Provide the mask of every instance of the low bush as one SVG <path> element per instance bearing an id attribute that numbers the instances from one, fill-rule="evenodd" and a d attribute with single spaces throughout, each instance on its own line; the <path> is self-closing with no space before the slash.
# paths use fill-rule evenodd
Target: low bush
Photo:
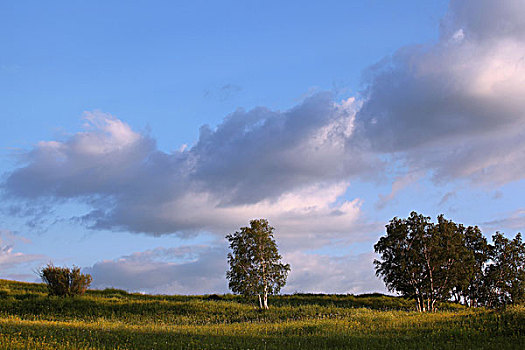
<path id="1" fill-rule="evenodd" d="M 71 296 L 84 294 L 92 281 L 92 277 L 88 274 L 80 274 L 80 268 L 74 266 L 73 268 L 61 267 L 57 267 L 51 264 L 49 264 L 40 271 L 40 276 L 47 286 L 50 295 L 61 296 Z"/>

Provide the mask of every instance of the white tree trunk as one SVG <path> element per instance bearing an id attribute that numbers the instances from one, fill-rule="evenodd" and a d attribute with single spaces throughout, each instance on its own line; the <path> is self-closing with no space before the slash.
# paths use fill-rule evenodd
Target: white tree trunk
<path id="1" fill-rule="evenodd" d="M 269 309 L 267 300 L 268 300 L 267 284 L 266 286 L 265 284 L 264 293 L 264 309 Z"/>
<path id="2" fill-rule="evenodd" d="M 261 310 L 263 307 L 261 296 L 262 295 L 258 294 L 259 306 Z"/>
<path id="3" fill-rule="evenodd" d="M 416 297 L 417 311 L 419 312 L 423 312 L 424 310 L 424 303 L 422 297 L 421 298 L 418 294 Z"/>
<path id="4" fill-rule="evenodd" d="M 266 273 L 266 261 L 263 261 L 262 266 L 262 276 L 264 288 L 263 295 L 263 307 L 266 311 L 268 309 L 268 305 L 267 301 L 268 297 L 268 283 Z"/>

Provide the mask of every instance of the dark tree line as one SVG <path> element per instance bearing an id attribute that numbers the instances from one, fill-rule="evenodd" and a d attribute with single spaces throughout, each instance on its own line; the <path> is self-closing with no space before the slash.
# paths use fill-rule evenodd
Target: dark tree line
<path id="1" fill-rule="evenodd" d="M 374 260 L 377 275 L 382 277 L 388 289 L 397 292 L 406 297 L 416 299 L 418 311 L 434 311 L 438 301 L 454 300 L 473 307 L 477 306 L 498 307 L 525 301 L 525 246 L 519 232 L 514 239 L 509 239 L 500 233 L 493 234 L 491 245 L 477 227 L 465 226 L 446 219 L 441 214 L 437 219 L 437 223 L 433 223 L 430 218 L 413 211 L 407 219 L 393 218 L 386 227 L 386 236 L 381 237 L 374 247 L 381 256 L 380 260 Z"/>

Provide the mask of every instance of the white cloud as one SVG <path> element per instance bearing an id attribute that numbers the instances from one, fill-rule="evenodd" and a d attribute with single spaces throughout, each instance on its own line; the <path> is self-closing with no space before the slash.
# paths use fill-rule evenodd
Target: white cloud
<path id="1" fill-rule="evenodd" d="M 27 254 L 15 251 L 14 247 L 16 243 L 27 243 L 31 242 L 27 238 L 13 234 L 11 231 L 0 229 L 0 270 L 3 278 L 11 278 L 14 276 L 18 276 L 17 271 L 21 268 L 26 268 L 32 266 L 37 262 L 41 262 L 46 258 L 43 255 Z M 32 279 L 34 280 L 36 276 L 32 274 Z M 27 277 L 25 274 L 23 277 Z"/>
<path id="2" fill-rule="evenodd" d="M 222 248 L 214 248 L 203 246 L 183 246 L 175 248 L 159 248 L 142 252 L 138 252 L 113 260 L 108 260 L 95 263 L 92 267 L 85 268 L 82 272 L 91 274 L 93 278 L 93 287 L 101 289 L 111 287 L 135 291 L 159 294 L 194 294 L 227 293 L 226 270 L 226 251 Z"/>
<path id="3" fill-rule="evenodd" d="M 142 292 L 162 294 L 205 294 L 229 292 L 226 278 L 227 262 L 225 249 L 202 246 L 183 246 L 175 248 L 159 248 L 142 252 L 138 252 L 117 259 L 98 262 L 91 267 L 85 268 L 83 272 L 93 275 L 93 286 L 100 289 L 111 287 Z M 297 251 L 283 254 L 283 261 L 292 265 L 287 285 L 283 288 L 283 293 L 308 292 L 352 293 L 356 294 L 369 292 L 386 291 L 381 281 L 375 275 L 372 262 L 375 256 L 373 253 L 335 257 L 319 254 L 308 254 Z"/>
<path id="4" fill-rule="evenodd" d="M 71 198 L 84 196 L 112 194 L 122 188 L 129 186 L 144 162 L 154 149 L 154 142 L 146 136 L 133 132 L 129 126 L 121 121 L 107 114 L 101 113 L 85 113 L 85 131 L 77 133 L 62 142 L 56 141 L 42 141 L 23 157 L 27 164 L 17 169 L 9 175 L 4 185 L 5 190 L 11 195 L 16 197 L 31 199 L 42 197 L 55 198 Z"/>
<path id="5" fill-rule="evenodd" d="M 383 282 L 375 276 L 373 261 L 376 255 L 372 252 L 355 255 L 350 254 L 341 257 L 319 254 L 310 254 L 302 252 L 296 252 L 284 255 L 285 261 L 291 264 L 292 270 L 289 277 L 288 282 L 283 292 L 288 293 L 298 292 L 321 293 L 346 293 L 357 294 L 373 292 L 386 292 Z"/>
<path id="6" fill-rule="evenodd" d="M 192 147 L 184 147 L 170 154 L 159 151 L 151 137 L 132 130 L 130 126 L 108 114 L 98 112 L 85 114 L 84 131 L 68 136 L 65 140 L 41 142 L 25 156 L 27 164 L 8 174 L 3 190 L 12 198 L 27 199 L 30 204 L 41 198 L 49 203 L 55 200 L 77 200 L 88 204 L 93 210 L 77 219 L 95 229 L 113 229 L 157 235 L 168 233 L 187 235 L 202 231 L 214 232 L 223 235 L 255 218 L 266 217 L 286 235 L 323 236 L 319 241 L 328 241 L 338 235 L 350 234 L 360 213 L 360 201 L 342 199 L 349 185 L 348 178 L 369 172 L 373 163 L 355 146 L 350 147 L 347 141 L 352 134 L 356 103 L 352 98 L 336 105 L 329 94 L 316 94 L 289 111 L 277 113 L 260 107 L 247 112 L 239 110 L 229 116 L 214 130 L 206 126 L 202 127 L 199 141 Z"/>
<path id="7" fill-rule="evenodd" d="M 525 173 L 525 45 L 525 28 L 522 14 L 525 9 L 524 1 L 501 1 L 452 1 L 448 14 L 442 23 L 440 40 L 437 44 L 405 47 L 370 69 L 365 101 L 356 118 L 356 124 L 361 138 L 366 140 L 376 152 L 398 156 L 413 169 L 430 170 L 438 182 L 462 178 L 478 183 L 497 185 L 522 178 Z"/>

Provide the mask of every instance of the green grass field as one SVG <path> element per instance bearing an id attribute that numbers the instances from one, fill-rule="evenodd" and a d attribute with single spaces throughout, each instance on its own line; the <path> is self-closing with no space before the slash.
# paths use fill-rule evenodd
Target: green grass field
<path id="1" fill-rule="evenodd" d="M 344 295 L 289 295 L 270 298 L 270 310 L 259 311 L 254 301 L 231 295 L 219 296 L 156 296 L 127 293 L 119 290 L 89 291 L 85 296 L 72 298 L 47 297 L 45 285 L 0 280 L 0 349 L 499 349 L 525 349 L 525 307 L 519 306 L 498 312 L 489 310 L 471 310 L 452 304 L 442 306 L 443 311 L 430 314 L 420 314 L 412 310 L 413 303 L 404 299 L 377 295 L 360 296 Z"/>

